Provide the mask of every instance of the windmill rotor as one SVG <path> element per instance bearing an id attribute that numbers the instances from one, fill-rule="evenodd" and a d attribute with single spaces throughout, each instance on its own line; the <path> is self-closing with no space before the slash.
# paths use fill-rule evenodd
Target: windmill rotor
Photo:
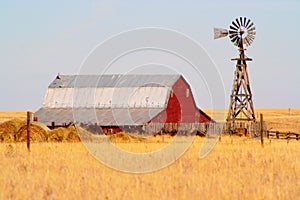
<path id="1" fill-rule="evenodd" d="M 239 47 L 243 44 L 247 45 L 245 46 L 250 46 L 254 40 L 255 38 L 256 33 L 256 29 L 253 22 L 249 19 L 245 17 L 239 17 L 232 21 L 231 25 L 229 26 L 229 30 L 224 29 L 220 28 L 214 28 L 214 39 L 216 39 L 227 36 L 228 34 L 230 39 L 233 44 Z"/>

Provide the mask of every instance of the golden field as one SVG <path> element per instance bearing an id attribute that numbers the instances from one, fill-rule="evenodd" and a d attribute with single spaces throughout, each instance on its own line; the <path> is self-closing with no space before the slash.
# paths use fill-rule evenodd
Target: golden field
<path id="1" fill-rule="evenodd" d="M 276 140 L 266 144 L 263 149 L 258 140 L 223 137 L 220 143 L 219 141 L 212 152 L 202 159 L 198 157 L 199 151 L 204 138 L 197 138 L 186 153 L 174 163 L 163 169 L 155 172 L 144 174 L 132 174 L 120 172 L 109 168 L 99 162 L 89 154 L 81 143 L 36 143 L 32 145 L 31 152 L 27 152 L 25 143 L 10 144 L 0 143 L 1 160 L 0 175 L 0 199 L 297 199 L 300 194 L 300 162 L 299 158 L 300 153 L 299 142 L 293 141 Z M 135 143 L 127 145 L 134 145 L 142 151 L 147 147 L 151 147 L 152 143 Z"/>
<path id="2" fill-rule="evenodd" d="M 26 115 L 26 111 L 0 111 L 0 123 L 13 119 L 17 118 L 18 119 L 25 120 L 27 113 Z"/>
<path id="3" fill-rule="evenodd" d="M 160 170 L 144 174 L 134 174 L 121 172 L 107 167 L 92 156 L 80 142 L 74 143 L 43 142 L 31 144 L 31 152 L 26 151 L 26 143 L 0 143 L 0 199 L 299 199 L 300 193 L 300 141 L 292 140 L 265 140 L 264 148 L 261 147 L 259 140 L 242 137 L 235 137 L 223 136 L 210 153 L 205 158 L 199 159 L 199 152 L 205 138 L 196 137 L 188 150 L 174 163 Z M 256 112 L 264 112 L 264 119 L 273 126 L 273 130 L 279 129 L 299 132 L 300 109 L 292 108 L 289 113 L 287 109 L 256 109 Z M 158 136 L 138 141 L 131 141 L 113 140 L 116 146 L 130 152 L 143 152 L 156 151 L 163 146 L 168 145 L 173 138 L 168 136 Z M 22 119 L 27 115 L 24 111 L 16 115 Z M 1 114 L 2 118 L 9 115 Z"/>
<path id="4" fill-rule="evenodd" d="M 260 121 L 260 115 L 262 112 L 263 116 L 265 122 L 266 120 L 268 129 L 272 128 L 272 130 L 286 132 L 291 131 L 289 132 L 293 132 L 300 133 L 300 108 L 256 108 L 255 111 L 256 119 Z M 204 109 L 203 111 L 207 113 L 209 115 L 211 115 L 212 111 L 211 109 Z M 227 111 L 229 110 L 225 110 L 225 112 L 223 111 L 225 114 L 225 119 L 227 116 Z M 222 113 L 221 111 L 217 110 L 214 111 Z"/>

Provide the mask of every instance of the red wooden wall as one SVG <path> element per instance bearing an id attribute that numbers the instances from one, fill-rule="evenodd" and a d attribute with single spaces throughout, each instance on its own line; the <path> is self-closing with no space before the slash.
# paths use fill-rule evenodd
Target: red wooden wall
<path id="1" fill-rule="evenodd" d="M 172 92 L 170 93 L 166 109 L 153 119 L 150 121 L 154 122 L 165 123 L 192 123 L 199 122 L 201 123 L 206 122 L 210 122 L 212 119 L 199 109 L 197 107 L 194 100 L 191 89 L 188 83 L 181 76 L 172 87 Z"/>

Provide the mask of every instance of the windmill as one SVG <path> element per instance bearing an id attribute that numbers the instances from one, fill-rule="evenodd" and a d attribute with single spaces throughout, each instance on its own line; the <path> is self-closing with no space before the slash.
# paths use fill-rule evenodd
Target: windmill
<path id="1" fill-rule="evenodd" d="M 245 17 L 240 17 L 235 19 L 229 27 L 229 30 L 224 29 L 220 28 L 214 28 L 214 39 L 228 36 L 233 44 L 238 47 L 239 54 L 238 58 L 231 59 L 232 61 L 236 61 L 236 67 L 235 69 L 233 85 L 230 97 L 230 101 L 229 110 L 227 118 L 227 122 L 232 123 L 234 127 L 235 122 L 251 121 L 255 122 L 254 106 L 253 105 L 252 94 L 250 86 L 249 78 L 247 70 L 247 61 L 253 61 L 245 55 L 245 49 L 243 45 L 250 46 L 254 39 L 256 34 L 255 29 L 253 22 Z"/>

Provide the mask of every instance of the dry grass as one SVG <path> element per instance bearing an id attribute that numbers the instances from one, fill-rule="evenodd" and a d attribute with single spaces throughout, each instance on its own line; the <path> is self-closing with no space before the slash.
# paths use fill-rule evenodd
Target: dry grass
<path id="1" fill-rule="evenodd" d="M 283 131 L 287 132 L 288 131 L 293 132 L 300 133 L 300 108 L 289 108 L 273 109 L 269 108 L 271 109 L 256 109 L 257 112 L 265 114 L 264 115 L 264 119 L 268 124 L 268 128 L 272 128 L 274 130 Z"/>
<path id="2" fill-rule="evenodd" d="M 27 115 L 26 111 L 1 111 L 0 114 L 0 123 L 4 123 L 3 122 L 17 118 L 17 119 L 24 120 L 26 119 L 26 115 Z"/>
<path id="3" fill-rule="evenodd" d="M 242 138 L 235 138 L 223 137 L 211 153 L 202 160 L 197 157 L 204 138 L 197 138 L 191 147 L 181 158 L 171 165 L 161 170 L 146 174 L 133 174 L 123 173 L 106 167 L 91 156 L 81 143 L 37 143 L 32 145 L 31 153 L 26 152 L 26 143 L 7 144 L 0 144 L 0 157 L 1 161 L 0 170 L 0 199 L 200 199 L 297 199 L 300 194 L 300 161 L 297 157 L 300 153 L 299 142 L 293 141 L 288 142 L 280 140 L 274 141 L 261 148 L 259 141 Z M 131 143 L 144 152 L 145 146 L 151 147 L 154 143 Z"/>
<path id="4" fill-rule="evenodd" d="M 198 157 L 204 138 L 196 137 L 192 145 L 184 155 L 170 166 L 155 172 L 144 174 L 135 174 L 123 173 L 105 166 L 89 154 L 82 143 L 69 143 L 45 142 L 32 144 L 30 154 L 26 149 L 26 143 L 0 143 L 0 199 L 297 199 L 300 195 L 300 158 L 300 142 L 295 140 L 278 140 L 266 141 L 264 148 L 261 147 L 259 140 L 250 139 L 243 137 L 227 137 L 221 139 L 210 154 L 203 159 Z M 118 147 L 130 152 L 147 152 L 156 151 L 171 142 L 174 138 L 167 136 L 161 136 L 139 139 L 123 134 L 121 138 L 112 136 L 108 139 Z M 258 113 L 263 112 L 266 120 L 275 128 L 283 130 L 286 128 L 298 130 L 299 123 L 300 109 L 291 109 L 290 115 L 287 109 L 255 109 Z"/>
<path id="5" fill-rule="evenodd" d="M 265 121 L 267 122 L 268 129 L 271 128 L 276 131 L 289 132 L 287 131 L 293 132 L 300 133 L 300 108 L 256 108 L 255 111 L 257 120 L 259 120 L 259 114 L 262 113 Z M 209 115 L 211 115 L 212 111 L 211 109 L 204 109 L 205 112 Z M 228 110 L 225 110 L 225 117 L 226 119 L 227 115 Z M 216 114 L 221 111 L 215 110 Z"/>

